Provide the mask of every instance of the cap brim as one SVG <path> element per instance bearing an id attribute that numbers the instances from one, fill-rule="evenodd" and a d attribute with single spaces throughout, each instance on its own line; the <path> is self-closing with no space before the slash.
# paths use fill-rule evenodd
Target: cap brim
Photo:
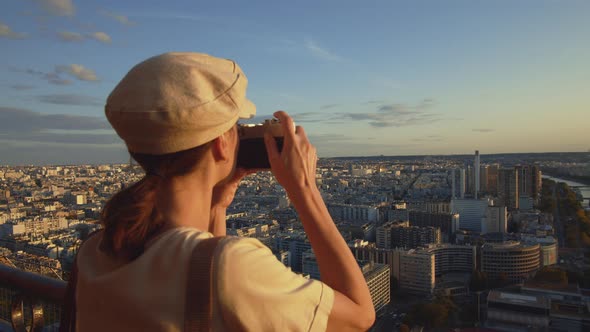
<path id="1" fill-rule="evenodd" d="M 251 100 L 246 99 L 243 104 L 239 111 L 238 116 L 240 119 L 249 119 L 254 117 L 256 113 L 256 108 L 255 104 L 250 101 Z"/>

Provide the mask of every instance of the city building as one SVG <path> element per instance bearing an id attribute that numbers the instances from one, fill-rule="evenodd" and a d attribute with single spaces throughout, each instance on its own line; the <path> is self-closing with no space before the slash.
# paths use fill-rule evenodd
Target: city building
<path id="1" fill-rule="evenodd" d="M 388 265 L 378 264 L 368 262 L 360 266 L 369 289 L 375 311 L 380 312 L 386 305 L 390 303 L 391 290 L 390 283 L 390 270 Z"/>
<path id="2" fill-rule="evenodd" d="M 469 245 L 437 244 L 436 245 L 432 244 L 418 250 L 429 252 L 435 254 L 435 277 L 439 278 L 449 273 L 464 273 L 471 274 L 476 268 L 476 247 Z"/>
<path id="3" fill-rule="evenodd" d="M 478 232 L 482 232 L 482 221 L 485 217 L 487 207 L 490 203 L 488 199 L 455 199 L 451 201 L 451 212 L 455 214 L 459 214 L 459 227 L 460 229 Z"/>
<path id="4" fill-rule="evenodd" d="M 433 294 L 435 287 L 435 280 L 436 276 L 435 271 L 435 254 L 429 251 L 412 249 L 408 251 L 399 251 L 399 275 L 398 279 L 400 288 L 412 294 L 431 296 Z"/>
<path id="5" fill-rule="evenodd" d="M 558 244 L 556 238 L 552 236 L 543 236 L 525 235 L 521 235 L 521 241 L 526 243 L 533 244 L 540 244 L 541 265 L 542 267 L 557 264 L 558 260 Z"/>
<path id="6" fill-rule="evenodd" d="M 528 244 L 517 241 L 509 241 L 502 243 L 486 243 L 481 248 L 481 271 L 486 273 L 490 279 L 501 279 L 505 278 L 506 281 L 513 283 L 520 283 L 529 278 L 541 267 L 541 253 L 539 244 Z"/>
<path id="7" fill-rule="evenodd" d="M 377 248 L 383 248 L 387 249 L 394 248 L 414 248 L 431 243 L 441 243 L 441 233 L 440 228 L 434 227 L 425 227 L 409 226 L 409 222 L 388 222 L 377 228 L 376 239 Z"/>
<path id="8" fill-rule="evenodd" d="M 507 229 L 508 213 L 506 206 L 488 206 L 486 209 L 485 219 L 484 220 L 481 231 L 482 234 L 499 232 L 502 233 L 506 233 Z"/>
<path id="9" fill-rule="evenodd" d="M 409 211 L 409 226 L 428 227 L 437 227 L 441 230 L 442 242 L 450 242 L 452 236 L 459 228 L 460 218 L 459 214 L 447 213 L 439 213 L 419 211 Z"/>
<path id="10" fill-rule="evenodd" d="M 475 182 L 474 195 L 475 199 L 477 199 L 480 191 L 480 158 L 479 151 L 477 150 L 475 151 L 474 170 L 475 171 L 474 178 Z"/>
<path id="11" fill-rule="evenodd" d="M 549 325 L 550 321 L 549 316 L 551 305 L 550 301 L 542 295 L 528 295 L 512 292 L 495 290 L 491 290 L 488 295 L 487 300 L 487 318 L 486 325 L 493 328 L 517 330 L 524 328 L 545 331 L 549 330 Z"/>
<path id="12" fill-rule="evenodd" d="M 294 272 L 302 272 L 302 264 L 303 254 L 311 249 L 311 245 L 306 235 L 304 234 L 291 233 L 287 235 L 279 235 L 274 238 L 275 242 L 273 248 L 275 253 L 282 251 L 290 251 L 291 264 L 290 266 Z"/>
<path id="13" fill-rule="evenodd" d="M 519 209 L 519 199 L 520 195 L 519 188 L 519 179 L 517 170 L 513 168 L 506 168 L 504 169 L 500 169 L 498 173 L 498 205 L 506 206 L 510 211 Z"/>
<path id="14" fill-rule="evenodd" d="M 334 220 L 341 221 L 366 222 L 375 222 L 379 221 L 379 216 L 380 216 L 378 208 L 373 206 L 354 205 L 340 204 L 328 204 L 327 206 L 330 214 Z"/>
<path id="15" fill-rule="evenodd" d="M 487 169 L 487 188 L 486 192 L 492 195 L 497 195 L 498 193 L 498 180 L 499 166 L 497 165 L 489 165 Z"/>
<path id="16" fill-rule="evenodd" d="M 316 257 L 313 251 L 309 250 L 302 254 L 302 273 L 305 275 L 309 275 L 309 277 L 317 280 L 321 280 L 319 268 Z"/>

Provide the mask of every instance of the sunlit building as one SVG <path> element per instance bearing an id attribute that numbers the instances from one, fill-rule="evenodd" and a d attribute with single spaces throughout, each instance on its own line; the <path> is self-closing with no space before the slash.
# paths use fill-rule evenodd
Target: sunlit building
<path id="1" fill-rule="evenodd" d="M 506 278 L 506 280 L 512 283 L 520 283 L 532 276 L 541 266 L 540 244 L 528 244 L 515 241 L 509 241 L 501 243 L 487 243 L 482 246 L 481 251 L 481 271 L 486 273 L 490 279 Z"/>

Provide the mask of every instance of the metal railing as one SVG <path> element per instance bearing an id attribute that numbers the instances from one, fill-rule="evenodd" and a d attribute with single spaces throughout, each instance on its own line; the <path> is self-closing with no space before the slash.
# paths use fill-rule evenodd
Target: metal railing
<path id="1" fill-rule="evenodd" d="M 20 270 L 6 265 L 0 264 L 0 320 L 4 321 L 4 324 L 0 324 L 0 327 L 8 322 L 16 332 L 27 331 L 44 331 L 51 330 L 50 326 L 57 328 L 59 324 L 59 319 L 66 289 L 66 282 L 59 280 Z"/>

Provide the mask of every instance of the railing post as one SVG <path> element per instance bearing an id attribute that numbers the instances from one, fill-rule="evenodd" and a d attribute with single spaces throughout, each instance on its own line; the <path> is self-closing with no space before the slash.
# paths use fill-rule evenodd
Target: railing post
<path id="1" fill-rule="evenodd" d="M 40 302 L 36 300 L 35 301 L 28 297 L 18 294 L 13 298 L 11 314 L 12 326 L 15 332 L 42 332 L 44 325 L 44 317 L 43 308 Z M 30 329 L 27 329 L 25 318 L 25 303 L 28 305 L 31 312 L 31 325 Z"/>

